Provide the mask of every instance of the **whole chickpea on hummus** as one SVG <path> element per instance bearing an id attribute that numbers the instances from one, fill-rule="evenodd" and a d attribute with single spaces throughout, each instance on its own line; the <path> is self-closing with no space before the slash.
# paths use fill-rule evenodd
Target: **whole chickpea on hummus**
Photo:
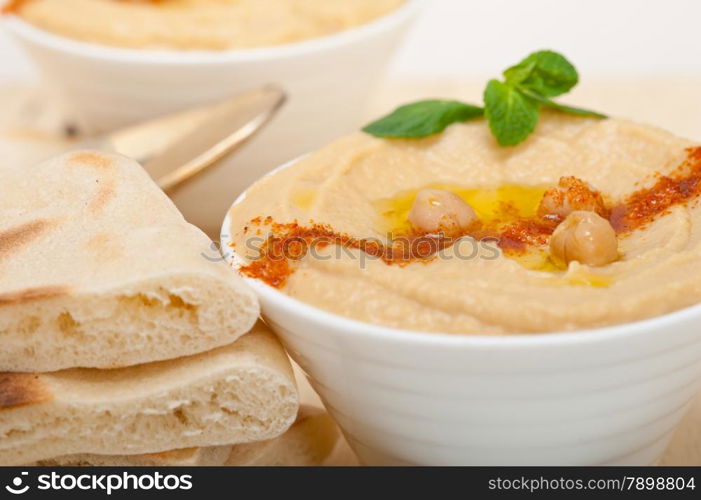
<path id="1" fill-rule="evenodd" d="M 404 0 L 13 0 L 8 8 L 29 22 L 43 29 L 73 39 L 118 47 L 196 50 L 219 50 L 261 47 L 290 43 L 327 36 L 374 20 L 391 12 L 403 4 Z"/>
<path id="2" fill-rule="evenodd" d="M 701 146 L 658 129 L 622 120 L 585 118 L 544 111 L 536 130 L 524 143 L 512 148 L 498 147 L 483 119 L 451 125 L 443 133 L 420 139 L 379 139 L 361 132 L 344 138 L 255 184 L 230 214 L 234 251 L 248 259 L 240 272 L 279 288 L 283 293 L 329 312 L 375 324 L 421 331 L 490 334 L 562 331 L 617 324 L 656 316 L 701 302 Z"/>

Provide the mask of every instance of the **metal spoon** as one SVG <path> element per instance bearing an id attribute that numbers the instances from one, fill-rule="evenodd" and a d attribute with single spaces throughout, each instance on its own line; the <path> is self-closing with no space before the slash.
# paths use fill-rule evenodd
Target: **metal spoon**
<path id="1" fill-rule="evenodd" d="M 114 151 L 139 161 L 163 190 L 171 193 L 214 165 L 219 160 L 244 144 L 260 130 L 274 117 L 286 100 L 285 92 L 277 86 L 270 85 L 246 92 L 219 103 L 169 115 L 116 131 L 111 134 L 83 141 L 78 147 Z"/>

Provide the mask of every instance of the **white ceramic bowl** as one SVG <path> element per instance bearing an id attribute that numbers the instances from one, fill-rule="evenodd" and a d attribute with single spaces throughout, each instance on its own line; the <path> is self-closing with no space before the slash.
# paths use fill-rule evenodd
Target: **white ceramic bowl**
<path id="1" fill-rule="evenodd" d="M 213 235 L 217 235 L 222 214 L 228 207 L 232 198 L 270 169 L 356 128 L 368 98 L 423 0 L 409 0 L 406 5 L 372 22 L 334 35 L 293 44 L 244 50 L 216 51 L 163 51 L 116 48 L 80 42 L 51 34 L 15 17 L 6 20 L 6 24 L 38 66 L 48 86 L 57 96 L 82 129 L 91 132 L 101 132 L 166 113 L 227 98 L 239 92 L 270 83 L 279 84 L 288 92 L 290 99 L 276 120 L 244 149 L 215 171 L 190 185 L 173 198 L 189 220 Z"/>
<path id="2" fill-rule="evenodd" d="M 701 385 L 701 305 L 645 321 L 594 330 L 551 334 L 490 336 L 425 333 L 382 327 L 337 316 L 298 301 L 257 280 L 245 278 L 260 297 L 264 318 L 281 338 L 293 359 L 299 363 L 362 461 L 369 464 L 476 465 L 650 465 L 660 457 Z M 228 215 L 222 229 L 222 249 L 235 268 L 242 260 L 229 248 L 230 221 Z"/>

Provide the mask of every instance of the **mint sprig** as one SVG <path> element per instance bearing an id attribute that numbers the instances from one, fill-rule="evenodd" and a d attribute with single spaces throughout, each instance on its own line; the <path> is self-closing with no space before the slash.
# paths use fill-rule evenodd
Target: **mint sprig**
<path id="1" fill-rule="evenodd" d="M 580 116 L 593 117 L 603 119 L 608 117 L 606 115 L 587 109 L 576 107 L 560 104 L 548 98 L 544 97 L 526 89 L 520 89 L 522 93 L 537 102 L 546 107 L 570 114 Z"/>
<path id="2" fill-rule="evenodd" d="M 505 70 L 503 74 L 507 84 L 516 87 L 527 89 L 543 97 L 555 97 L 569 92 L 579 82 L 579 76 L 574 66 L 563 56 L 553 51 L 543 50 L 530 55 L 518 64 Z"/>
<path id="3" fill-rule="evenodd" d="M 538 122 L 541 108 L 546 107 L 568 114 L 599 118 L 607 118 L 602 113 L 558 103 L 551 99 L 568 92 L 580 81 L 577 70 L 565 57 L 553 51 L 543 50 L 531 54 L 519 63 L 503 71 L 504 81 L 490 80 L 484 92 L 484 108 L 452 100 L 425 100 L 402 106 L 389 115 L 367 126 L 363 130 L 372 135 L 383 138 L 420 138 L 442 132 L 448 126 L 454 123 L 467 121 L 483 116 L 488 120 L 490 129 L 499 144 L 503 146 L 514 146 L 524 141 L 534 130 Z"/>
<path id="4" fill-rule="evenodd" d="M 419 138 L 441 132 L 448 126 L 453 123 L 466 121 L 483 116 L 484 110 L 479 107 L 451 100 L 428 100 L 402 106 L 397 109 L 389 115 L 367 126 L 363 130 L 368 133 L 378 137 L 405 138 Z"/>
<path id="5" fill-rule="evenodd" d="M 533 131 L 538 123 L 539 113 L 538 104 L 532 99 L 520 92 L 514 86 L 495 80 L 491 80 L 484 91 L 485 113 L 489 123 L 490 129 L 501 145 L 506 146 L 516 145 L 526 139 Z"/>

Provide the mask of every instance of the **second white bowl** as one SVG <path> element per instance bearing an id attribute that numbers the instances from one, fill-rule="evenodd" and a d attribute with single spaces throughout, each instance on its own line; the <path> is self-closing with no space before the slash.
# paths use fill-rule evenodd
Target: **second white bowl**
<path id="1" fill-rule="evenodd" d="M 189 220 L 213 236 L 218 234 L 222 214 L 229 206 L 231 199 L 263 174 L 281 163 L 313 149 L 356 128 L 371 92 L 383 74 L 390 59 L 423 0 L 409 0 L 406 5 L 375 21 L 335 35 L 293 44 L 256 49 L 221 51 L 162 51 L 116 48 L 80 42 L 57 36 L 35 27 L 19 18 L 9 18 L 5 22 L 42 72 L 46 84 L 64 104 L 68 114 L 74 116 L 83 132 L 102 132 L 163 114 L 231 97 L 237 93 L 271 83 L 281 85 L 289 95 L 289 101 L 271 124 L 247 146 L 219 168 L 197 180 L 175 195 L 174 200 Z"/>

